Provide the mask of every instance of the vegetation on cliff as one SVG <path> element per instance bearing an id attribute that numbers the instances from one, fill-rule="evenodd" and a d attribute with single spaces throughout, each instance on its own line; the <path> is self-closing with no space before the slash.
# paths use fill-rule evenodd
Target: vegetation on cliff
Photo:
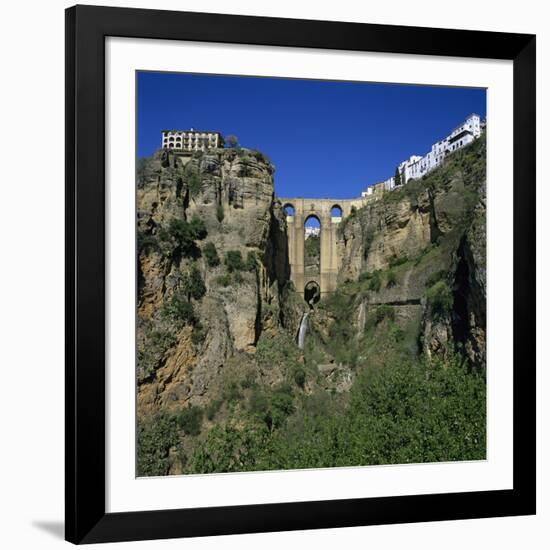
<path id="1" fill-rule="evenodd" d="M 261 153 L 236 147 L 184 157 L 163 151 L 140 164 L 138 176 L 138 475 L 155 475 L 485 459 L 485 142 L 483 137 L 446 160 L 442 166 L 425 177 L 356 209 L 341 224 L 338 246 L 342 261 L 338 289 L 310 309 L 290 283 L 285 218 L 281 205 L 273 198 L 273 167 Z M 316 266 L 319 238 L 306 239 L 306 265 Z M 308 333 L 303 351 L 295 343 L 301 318 L 308 311 Z"/>

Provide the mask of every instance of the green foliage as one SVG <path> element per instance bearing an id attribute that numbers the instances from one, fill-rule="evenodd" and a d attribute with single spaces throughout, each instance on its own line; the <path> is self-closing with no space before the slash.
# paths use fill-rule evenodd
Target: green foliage
<path id="1" fill-rule="evenodd" d="M 219 223 L 222 223 L 225 217 L 224 208 L 222 204 L 218 204 L 216 207 L 216 217 Z"/>
<path id="2" fill-rule="evenodd" d="M 204 222 L 201 218 L 194 216 L 190 222 L 177 218 L 172 218 L 169 222 L 167 227 L 161 227 L 158 232 L 159 239 L 165 243 L 170 245 L 173 251 L 179 250 L 183 256 L 196 256 L 198 250 L 195 241 L 204 239 L 207 235 L 207 231 Z"/>
<path id="3" fill-rule="evenodd" d="M 187 435 L 195 436 L 200 434 L 202 425 L 203 415 L 203 411 L 200 407 L 194 406 L 190 406 L 179 413 L 176 418 L 177 424 L 183 431 Z"/>
<path id="4" fill-rule="evenodd" d="M 320 264 L 320 235 L 311 235 L 305 240 L 304 247 L 305 257 L 304 259 L 306 266 L 314 266 L 318 271 Z"/>
<path id="5" fill-rule="evenodd" d="M 159 245 L 158 240 L 155 235 L 145 231 L 138 229 L 137 234 L 137 242 L 138 254 L 144 253 L 147 254 L 154 250 L 159 250 Z"/>
<path id="6" fill-rule="evenodd" d="M 206 288 L 199 269 L 197 265 L 193 262 L 188 272 L 182 279 L 181 284 L 182 291 L 186 293 L 188 297 L 199 301 L 206 293 Z"/>
<path id="7" fill-rule="evenodd" d="M 209 267 L 217 267 L 220 263 L 220 259 L 217 252 L 214 242 L 208 241 L 201 250 L 203 254 Z"/>
<path id="8" fill-rule="evenodd" d="M 453 305 L 453 296 L 452 291 L 446 281 L 440 280 L 428 289 L 427 294 L 427 299 L 432 313 L 437 316 L 442 316 L 448 313 L 451 309 Z"/>
<path id="9" fill-rule="evenodd" d="M 255 389 L 250 397 L 249 404 L 250 411 L 262 421 L 269 430 L 280 428 L 284 423 L 288 416 L 292 414 L 295 410 L 293 399 L 292 390 L 289 385 L 282 385 L 273 390 L 265 389 Z"/>
<path id="10" fill-rule="evenodd" d="M 205 333 L 203 325 L 197 320 L 195 320 L 191 337 L 192 342 L 195 347 L 199 347 L 203 343 L 205 339 Z"/>
<path id="11" fill-rule="evenodd" d="M 371 330 L 379 324 L 385 319 L 392 321 L 396 320 L 395 319 L 395 311 L 393 307 L 385 304 L 377 306 L 374 310 L 370 312 L 366 319 L 365 324 L 365 330 L 367 331 Z"/>
<path id="12" fill-rule="evenodd" d="M 200 177 L 197 173 L 192 173 L 188 178 L 187 183 L 189 191 L 191 198 L 195 198 L 200 192 L 203 186 L 203 182 Z"/>
<path id="13" fill-rule="evenodd" d="M 256 270 L 257 266 L 257 260 L 256 253 L 253 251 L 248 251 L 246 260 L 244 264 L 244 270 L 248 271 L 252 271 Z"/>
<path id="14" fill-rule="evenodd" d="M 441 270 L 433 273 L 429 277 L 426 282 L 426 287 L 430 287 L 434 285 L 441 280 L 447 279 L 446 278 L 449 272 L 446 270 Z"/>
<path id="15" fill-rule="evenodd" d="M 299 416 L 288 387 L 269 390 L 256 389 L 249 398 L 249 411 L 253 418 L 238 427 L 227 425 L 214 428 L 193 455 L 191 471 L 199 473 L 216 472 L 351 466 L 374 464 L 396 464 L 485 459 L 486 453 L 485 377 L 483 372 L 469 372 L 457 357 L 448 362 L 400 361 L 384 368 L 361 370 L 353 387 L 349 405 L 339 412 L 330 407 L 326 398 L 313 408 L 306 403 L 304 413 Z"/>
<path id="16" fill-rule="evenodd" d="M 207 406 L 205 411 L 207 419 L 211 421 L 215 418 L 221 407 L 223 403 L 223 399 L 213 399 Z"/>
<path id="17" fill-rule="evenodd" d="M 409 257 L 405 254 L 404 254 L 400 256 L 394 255 L 389 259 L 389 267 L 392 268 L 399 266 L 407 262 Z"/>
<path id="18" fill-rule="evenodd" d="M 294 369 L 293 375 L 293 379 L 297 386 L 303 389 L 305 384 L 306 377 L 306 373 L 305 369 L 301 366 L 296 366 Z"/>
<path id="19" fill-rule="evenodd" d="M 173 417 L 166 414 L 160 414 L 150 418 L 142 419 L 138 422 L 137 439 L 137 476 L 162 476 L 167 475 L 170 467 L 169 452 L 170 448 L 176 446 L 178 442 L 178 437 L 177 422 Z"/>
<path id="20" fill-rule="evenodd" d="M 185 325 L 193 325 L 196 321 L 193 304 L 188 299 L 186 294 L 182 291 L 176 291 L 169 299 L 165 299 L 161 307 L 160 313 L 162 318 L 171 320 L 174 324 L 175 328 L 178 329 Z"/>
<path id="21" fill-rule="evenodd" d="M 219 285 L 223 287 L 227 287 L 232 284 L 231 283 L 231 277 L 230 275 L 226 273 L 215 278 L 215 282 Z"/>
<path id="22" fill-rule="evenodd" d="M 156 369 L 160 366 L 166 352 L 176 344 L 176 337 L 173 332 L 164 328 L 155 328 L 150 322 L 141 328 L 143 335 L 143 339 L 138 343 L 137 350 L 138 382 L 146 379 L 154 373 Z"/>
<path id="23" fill-rule="evenodd" d="M 360 282 L 364 282 L 370 280 L 372 276 L 372 273 L 370 272 L 365 272 L 367 271 L 360 273 L 358 279 Z"/>
<path id="24" fill-rule="evenodd" d="M 378 292 L 380 290 L 382 282 L 380 274 L 381 273 L 377 270 L 373 272 L 371 276 L 368 280 L 367 289 L 374 292 Z"/>
<path id="25" fill-rule="evenodd" d="M 281 330 L 273 337 L 269 337 L 263 332 L 256 346 L 256 361 L 259 367 L 269 369 L 275 365 L 284 366 L 293 366 L 298 362 L 299 356 L 299 352 L 295 343 L 289 335 L 285 331 Z"/>
<path id="26" fill-rule="evenodd" d="M 240 250 L 231 250 L 226 252 L 225 260 L 225 264 L 229 272 L 231 273 L 235 271 L 241 271 L 245 268 L 243 261 L 242 255 Z"/>
<path id="27" fill-rule="evenodd" d="M 402 183 L 401 173 L 398 167 L 395 168 L 394 179 L 394 185 L 396 186 L 400 186 Z"/>
<path id="28" fill-rule="evenodd" d="M 243 396 L 241 390 L 236 380 L 231 380 L 224 386 L 222 394 L 225 401 L 230 403 L 235 402 L 241 400 Z"/>
<path id="29" fill-rule="evenodd" d="M 136 175 L 137 187 L 140 188 L 144 186 L 146 182 L 147 168 L 148 164 L 148 160 L 146 157 L 142 157 L 137 160 L 136 167 Z"/>

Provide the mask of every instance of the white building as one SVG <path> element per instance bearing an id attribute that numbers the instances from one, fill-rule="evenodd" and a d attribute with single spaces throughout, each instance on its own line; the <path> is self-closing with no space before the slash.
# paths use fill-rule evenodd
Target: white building
<path id="1" fill-rule="evenodd" d="M 224 143 L 223 138 L 219 132 L 203 131 L 197 131 L 192 128 L 189 130 L 162 130 L 162 148 L 193 151 L 198 150 L 203 150 L 214 148 L 223 147 Z"/>
<path id="2" fill-rule="evenodd" d="M 478 114 L 471 114 L 445 138 L 433 144 L 430 151 L 424 157 L 413 155 L 399 164 L 398 168 L 400 172 L 402 184 L 406 183 L 412 179 L 419 179 L 431 171 L 442 163 L 446 155 L 462 148 L 466 146 L 480 136 L 483 124 Z M 393 176 L 382 182 L 385 190 L 391 190 L 395 188 L 395 179 Z M 362 196 L 372 195 L 375 190 L 373 189 L 381 184 L 377 184 L 368 188 L 362 192 Z"/>
<path id="3" fill-rule="evenodd" d="M 320 233 L 320 228 L 318 227 L 310 226 L 306 226 L 305 229 L 305 239 L 309 238 L 310 236 L 319 235 Z"/>

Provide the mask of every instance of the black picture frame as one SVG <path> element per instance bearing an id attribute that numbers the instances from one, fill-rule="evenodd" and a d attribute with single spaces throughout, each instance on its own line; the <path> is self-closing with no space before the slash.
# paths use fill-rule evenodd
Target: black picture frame
<path id="1" fill-rule="evenodd" d="M 414 522 L 535 514 L 535 241 L 535 35 L 257 17 L 87 6 L 75 6 L 66 11 L 66 524 L 66 540 L 75 543 L 89 543 Z M 105 334 L 106 324 L 105 281 L 105 38 L 110 36 L 377 52 L 513 60 L 514 189 L 513 300 L 514 355 L 513 360 L 513 489 L 507 490 L 251 505 L 117 513 L 105 513 Z"/>

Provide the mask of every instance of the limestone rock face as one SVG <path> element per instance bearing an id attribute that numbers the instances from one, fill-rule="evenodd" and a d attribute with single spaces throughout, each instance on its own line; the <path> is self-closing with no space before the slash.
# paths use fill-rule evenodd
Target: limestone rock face
<path id="1" fill-rule="evenodd" d="M 246 150 L 218 149 L 190 156 L 161 150 L 151 158 L 142 160 L 138 168 L 137 210 L 138 214 L 138 414 L 152 414 L 160 410 L 176 410 L 189 405 L 203 405 L 210 400 L 209 389 L 234 354 L 252 354 L 264 326 L 265 310 L 275 307 L 282 311 L 281 301 L 289 275 L 285 218 L 281 206 L 274 200 L 273 167 L 260 153 Z M 204 285 L 204 292 L 175 301 L 193 270 L 199 273 Z M 199 218 L 204 230 L 185 248 L 186 231 Z M 240 253 L 241 266 L 224 265 L 228 252 Z M 208 258 L 204 248 L 207 243 L 215 248 L 218 261 Z M 193 317 L 185 318 L 188 312 L 182 301 L 191 303 Z M 278 326 L 285 321 L 282 313 L 271 321 Z"/>
<path id="2" fill-rule="evenodd" d="M 338 285 L 357 282 L 371 276 L 378 280 L 377 284 L 365 282 L 362 288 L 370 289 L 356 304 L 357 327 L 364 325 L 367 311 L 376 306 L 391 306 L 396 312 L 406 307 L 415 309 L 415 317 L 421 320 L 418 330 L 419 347 L 429 356 L 435 354 L 445 356 L 456 347 L 462 350 L 472 365 L 485 367 L 486 309 L 486 194 L 485 143 L 484 137 L 459 154 L 454 155 L 439 168 L 421 180 L 409 182 L 401 188 L 376 198 L 343 220 L 337 244 L 341 267 L 338 276 Z M 430 299 L 446 301 L 444 314 L 436 309 L 444 305 L 430 303 Z"/>

